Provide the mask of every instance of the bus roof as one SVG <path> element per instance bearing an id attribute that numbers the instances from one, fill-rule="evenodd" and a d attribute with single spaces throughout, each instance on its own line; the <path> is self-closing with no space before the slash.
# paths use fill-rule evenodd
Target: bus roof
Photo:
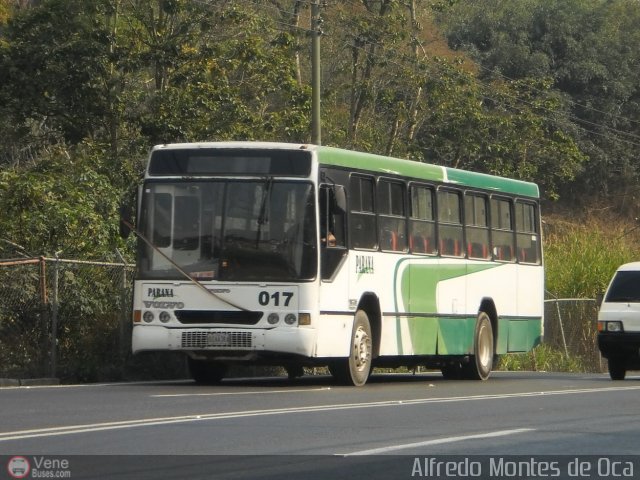
<path id="1" fill-rule="evenodd" d="M 454 185 L 538 198 L 539 190 L 536 184 L 519 180 L 430 164 L 417 161 L 407 160 L 322 146 L 317 148 L 319 163 L 375 172 L 379 174 L 399 175 L 422 180 L 447 183 Z"/>
<path id="2" fill-rule="evenodd" d="M 420 180 L 439 182 L 464 187 L 474 188 L 535 198 L 539 198 L 539 190 L 537 185 L 533 183 L 475 172 L 452 168 L 416 161 L 402 159 L 326 146 L 320 146 L 309 144 L 300 144 L 269 142 L 256 142 L 231 141 L 227 142 L 206 142 L 157 145 L 154 149 L 165 149 L 232 148 L 237 149 L 246 148 L 283 149 L 316 151 L 319 163 L 380 174 L 397 175 Z"/>

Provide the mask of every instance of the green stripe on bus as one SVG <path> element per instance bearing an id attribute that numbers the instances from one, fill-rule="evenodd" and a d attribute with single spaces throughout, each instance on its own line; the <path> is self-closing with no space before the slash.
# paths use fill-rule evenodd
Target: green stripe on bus
<path id="1" fill-rule="evenodd" d="M 331 147 L 319 147 L 317 151 L 319 162 L 323 164 L 344 167 L 351 169 L 355 169 L 364 170 L 372 173 L 405 176 L 413 178 L 437 182 L 444 181 L 444 169 L 440 166 L 413 161 L 399 159 L 372 154 L 345 150 Z"/>
<path id="2" fill-rule="evenodd" d="M 449 168 L 446 168 L 447 178 L 450 183 L 462 186 L 471 186 L 478 188 L 517 195 L 538 198 L 539 196 L 539 190 L 537 185 L 532 183 L 474 172 L 467 171 Z"/>
<path id="3" fill-rule="evenodd" d="M 394 286 L 399 280 L 403 304 L 406 306 L 408 312 L 418 313 L 437 312 L 436 294 L 437 286 L 439 282 L 502 266 L 499 264 L 459 264 L 443 265 L 426 258 L 423 263 L 417 263 L 415 259 L 404 259 L 397 263 L 394 275 L 395 279 Z M 440 319 L 422 319 L 418 321 L 412 321 L 410 316 L 409 327 L 409 332 L 413 350 L 422 354 L 434 354 L 449 350 L 448 344 L 455 343 L 454 351 L 462 347 L 458 344 L 466 338 L 473 338 L 473 333 L 469 336 L 467 331 L 469 322 L 464 319 L 447 320 L 446 329 L 449 333 L 449 327 L 455 323 L 458 327 L 454 327 L 455 335 L 441 333 L 443 324 Z M 399 322 L 396 329 L 398 354 L 403 354 L 401 329 Z M 400 265 L 406 261 L 412 262 L 403 270 L 401 278 L 397 278 Z M 396 311 L 399 311 L 399 300 L 396 295 L 395 300 Z M 475 317 L 472 322 L 475 327 Z M 438 342 L 436 351 L 436 337 Z"/>
<path id="4" fill-rule="evenodd" d="M 412 354 L 417 355 L 467 355 L 473 353 L 473 343 L 476 321 L 476 316 L 471 316 L 463 318 L 442 316 L 437 318 L 431 317 L 408 317 L 408 325 L 411 336 Z M 541 333 L 542 319 L 520 319 L 516 317 L 499 319 L 496 349 L 497 354 L 525 352 L 540 344 L 542 339 Z M 402 320 L 397 319 L 398 326 Z"/>
<path id="5" fill-rule="evenodd" d="M 402 259 L 395 265 L 394 284 L 400 283 L 401 299 L 395 296 L 395 309 L 399 312 L 401 301 L 409 313 L 420 313 L 437 312 L 436 293 L 438 283 L 448 280 L 504 266 L 500 264 L 457 264 L 442 265 L 425 258 L 420 264 L 414 259 Z M 475 315 L 464 318 L 457 316 L 448 317 L 445 315 L 437 317 L 407 317 L 409 334 L 413 353 L 424 355 L 460 355 L 473 353 L 473 339 L 476 320 Z M 496 353 L 520 352 L 529 350 L 541 342 L 541 331 L 542 323 L 540 318 L 526 319 L 515 317 L 500 317 L 498 323 Z M 398 317 L 396 327 L 398 353 L 403 355 L 401 321 Z M 407 261 L 411 263 L 402 270 L 402 274 L 398 277 L 401 265 Z"/>
<path id="6" fill-rule="evenodd" d="M 440 166 L 421 162 L 335 148 L 322 146 L 317 148 L 318 160 L 320 164 L 347 168 L 351 170 L 361 170 L 380 175 L 397 175 L 419 180 L 449 183 L 456 186 L 480 189 L 535 198 L 539 198 L 539 190 L 536 184 L 523 181 Z"/>

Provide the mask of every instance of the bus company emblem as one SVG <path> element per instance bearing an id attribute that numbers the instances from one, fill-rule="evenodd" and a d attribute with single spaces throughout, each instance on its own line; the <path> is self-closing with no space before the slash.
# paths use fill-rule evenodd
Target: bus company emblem
<path id="1" fill-rule="evenodd" d="M 363 255 L 356 255 L 356 274 L 374 274 L 374 261 L 373 256 Z"/>
<path id="2" fill-rule="evenodd" d="M 148 297 L 152 298 L 153 299 L 174 297 L 174 292 L 172 288 L 149 288 L 148 291 Z"/>
<path id="3" fill-rule="evenodd" d="M 168 309 L 177 309 L 175 310 L 183 309 L 185 306 L 183 302 L 179 302 L 157 301 L 143 301 L 145 308 Z"/>

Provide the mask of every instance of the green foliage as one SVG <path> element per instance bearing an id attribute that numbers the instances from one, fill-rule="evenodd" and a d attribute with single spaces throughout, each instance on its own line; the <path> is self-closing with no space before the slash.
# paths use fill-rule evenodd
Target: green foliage
<path id="1" fill-rule="evenodd" d="M 640 41 L 640 4 L 634 0 L 607 1 L 603 0 L 569 0 L 565 1 L 527 0 L 508 2 L 497 0 L 467 0 L 439 13 L 440 22 L 452 47 L 469 52 L 480 65 L 480 76 L 484 80 L 550 79 L 553 91 L 562 93 L 567 100 L 560 108 L 541 112 L 541 116 L 552 119 L 556 130 L 574 143 L 585 158 L 580 173 L 557 179 L 560 185 L 565 184 L 565 200 L 571 202 L 586 196 L 591 202 L 595 196 L 612 203 L 631 196 L 640 179 L 637 149 L 639 108 L 638 97 L 638 66 L 640 62 L 640 51 L 629 47 Z M 560 168 L 546 173 L 553 176 L 564 169 L 565 155 L 557 156 Z M 637 205 L 628 211 L 637 216 Z M 529 102 L 518 95 L 518 101 Z M 540 91 L 533 83 L 532 90 Z M 563 117 L 558 125 L 558 114 Z"/>
<path id="2" fill-rule="evenodd" d="M 106 56 L 108 49 L 107 36 L 99 14 L 99 7 L 102 2 L 86 2 L 82 0 L 49 0 L 44 7 L 24 10 L 10 19 L 6 33 L 8 41 L 0 64 L 5 74 L 2 97 L 15 119 L 20 123 L 29 118 L 48 121 L 52 128 L 59 129 L 68 140 L 75 143 L 96 132 L 107 110 L 104 83 L 108 68 Z"/>
<path id="3" fill-rule="evenodd" d="M 34 255 L 46 254 L 52 257 L 56 251 L 63 251 L 67 257 L 89 258 L 113 252 L 118 243 L 117 230 L 117 214 L 119 203 L 119 196 L 106 175 L 98 173 L 81 148 L 76 151 L 70 151 L 60 146 L 40 158 L 38 163 L 28 168 L 13 168 L 0 171 L 0 211 L 4 212 L 0 220 L 0 229 L 3 238 L 21 246 Z"/>
<path id="4" fill-rule="evenodd" d="M 469 75 L 451 68 L 444 63 L 440 65 L 441 75 L 428 84 L 429 102 L 428 116 L 420 130 L 417 144 L 422 149 L 426 161 L 537 182 L 547 198 L 558 198 L 559 186 L 565 181 L 574 177 L 586 159 L 564 127 L 561 120 L 550 119 L 547 115 L 552 112 L 555 118 L 562 119 L 561 102 L 549 94 L 549 84 L 542 81 L 521 81 L 497 84 L 490 93 Z"/>
<path id="5" fill-rule="evenodd" d="M 557 372 L 586 372 L 590 371 L 589 365 L 583 362 L 581 358 L 574 356 L 566 356 L 564 352 L 544 344 L 536 347 L 528 353 L 502 355 L 499 360 L 496 370 L 516 371 L 534 371 Z"/>
<path id="6" fill-rule="evenodd" d="M 546 277 L 546 288 L 554 297 L 567 298 L 595 298 L 596 294 L 604 292 L 614 272 L 621 264 L 638 260 L 640 256 L 639 240 L 637 226 L 626 222 L 610 218 L 606 219 L 589 218 L 581 222 L 570 222 L 557 217 L 550 217 L 545 220 L 544 250 Z"/>

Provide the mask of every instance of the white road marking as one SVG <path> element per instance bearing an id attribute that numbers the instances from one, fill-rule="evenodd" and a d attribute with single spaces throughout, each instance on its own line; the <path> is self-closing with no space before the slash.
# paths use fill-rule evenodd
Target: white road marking
<path id="1" fill-rule="evenodd" d="M 329 387 L 322 387 L 320 388 L 296 389 L 280 390 L 252 391 L 230 392 L 220 392 L 198 393 L 163 394 L 150 395 L 151 398 L 182 397 L 209 396 L 223 396 L 246 395 L 258 395 L 284 393 L 302 393 L 309 392 L 328 391 L 332 389 Z"/>
<path id="2" fill-rule="evenodd" d="M 221 413 L 208 413 L 202 414 L 129 420 L 88 424 L 53 427 L 7 432 L 0 432 L 0 442 L 21 439 L 95 432 L 99 431 L 162 425 L 200 421 L 212 421 L 216 420 L 302 413 L 307 413 L 357 409 L 428 404 L 435 403 L 447 403 L 531 397 L 595 393 L 606 393 L 614 391 L 633 391 L 640 390 L 640 386 L 630 386 L 628 387 L 618 387 L 579 389 L 533 392 L 452 397 L 443 397 L 358 403 L 321 405 L 272 409 L 240 411 Z"/>
<path id="3" fill-rule="evenodd" d="M 371 455 L 382 454 L 400 450 L 404 450 L 412 448 L 430 446 L 478 439 L 493 438 L 535 431 L 536 429 L 524 428 L 518 429 L 504 430 L 479 434 L 474 434 L 459 436 L 448 437 L 405 444 L 394 445 L 365 450 L 339 455 L 340 456 L 352 456 Z"/>

